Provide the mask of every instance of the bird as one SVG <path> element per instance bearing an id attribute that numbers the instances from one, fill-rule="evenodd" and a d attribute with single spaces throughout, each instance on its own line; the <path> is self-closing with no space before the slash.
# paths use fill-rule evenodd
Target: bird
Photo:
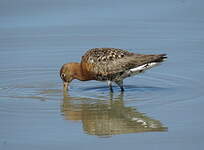
<path id="1" fill-rule="evenodd" d="M 113 92 L 112 84 L 115 83 L 119 86 L 122 92 L 124 91 L 123 80 L 126 78 L 142 73 L 151 68 L 158 65 L 162 62 L 167 59 L 167 54 L 144 54 L 134 53 L 127 50 L 116 48 L 92 48 L 85 53 L 82 57 L 80 63 L 76 62 L 72 62 L 63 64 L 60 70 L 60 76 L 63 82 L 63 88 L 66 92 L 68 89 L 68 87 L 72 80 L 77 79 L 81 81 L 87 81 L 91 80 L 102 81 L 106 81 L 111 92 Z"/>

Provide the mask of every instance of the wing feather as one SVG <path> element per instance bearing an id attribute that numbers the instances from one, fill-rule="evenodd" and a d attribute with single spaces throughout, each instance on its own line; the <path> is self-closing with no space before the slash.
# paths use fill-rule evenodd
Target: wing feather
<path id="1" fill-rule="evenodd" d="M 91 73 L 96 75 L 97 76 L 108 76 L 123 72 L 125 71 L 151 62 L 162 61 L 165 55 L 166 54 L 154 55 L 149 55 L 137 54 L 129 52 L 125 50 L 118 49 L 112 48 L 96 48 L 90 50 L 86 52 L 84 56 L 82 56 L 82 62 L 81 60 L 82 65 L 86 66 L 85 68 L 87 72 L 91 72 Z"/>

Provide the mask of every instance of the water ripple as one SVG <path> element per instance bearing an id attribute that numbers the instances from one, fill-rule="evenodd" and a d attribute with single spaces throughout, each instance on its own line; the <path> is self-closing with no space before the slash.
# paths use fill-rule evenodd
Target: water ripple
<path id="1" fill-rule="evenodd" d="M 0 115 L 5 114 L 9 116 L 14 116 L 18 115 L 26 117 L 32 116 L 32 112 L 36 112 L 34 117 L 45 116 L 51 113 L 55 113 L 60 111 L 65 120 L 81 121 L 84 127 L 84 131 L 88 134 L 100 136 L 108 136 L 116 134 L 120 134 L 134 132 L 165 131 L 167 128 L 163 126 L 161 122 L 147 116 L 143 113 L 136 111 L 136 107 L 161 107 L 164 105 L 168 105 L 179 102 L 183 102 L 194 99 L 199 96 L 203 96 L 202 87 L 196 80 L 175 75 L 151 72 L 150 74 L 146 74 L 125 80 L 125 92 L 121 93 L 118 87 L 114 85 L 114 93 L 110 93 L 109 89 L 105 83 L 95 81 L 85 82 L 75 81 L 71 84 L 69 92 L 65 96 L 62 89 L 62 83 L 58 75 L 58 71 L 54 69 L 36 68 L 34 69 L 10 69 L 0 72 L 4 75 L 8 73 L 7 80 L 3 81 L 0 87 L 0 96 L 1 100 L 0 107 Z M 58 109 L 61 102 L 61 110 Z M 123 110 L 122 114 L 118 112 Z M 117 125 L 118 128 L 113 128 Z"/>

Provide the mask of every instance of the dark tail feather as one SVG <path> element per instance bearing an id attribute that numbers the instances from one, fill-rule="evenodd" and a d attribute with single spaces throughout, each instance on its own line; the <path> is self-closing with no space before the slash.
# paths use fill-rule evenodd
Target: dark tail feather
<path id="1" fill-rule="evenodd" d="M 158 56 L 157 54 L 157 58 L 152 62 L 162 62 L 166 60 L 167 59 L 167 55 L 165 54 L 159 54 Z"/>

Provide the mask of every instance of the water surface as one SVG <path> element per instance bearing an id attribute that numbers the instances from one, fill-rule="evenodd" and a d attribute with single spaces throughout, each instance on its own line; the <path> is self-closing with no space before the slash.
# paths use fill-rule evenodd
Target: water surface
<path id="1" fill-rule="evenodd" d="M 158 0 L 153 2 L 145 1 L 106 1 L 96 2 L 91 0 L 86 2 L 79 1 L 51 0 L 49 4 L 45 1 L 27 1 L 21 0 L 12 4 L 5 1 L 0 2 L 0 106 L 0 149 L 4 150 L 17 149 L 57 149 L 61 148 L 76 149 L 150 149 L 202 149 L 204 135 L 203 128 L 204 120 L 202 116 L 203 112 L 203 92 L 204 54 L 203 49 L 204 35 L 203 4 L 202 0 L 178 0 L 168 1 Z M 106 83 L 94 81 L 87 82 L 73 81 L 68 92 L 64 93 L 62 89 L 62 82 L 59 76 L 59 70 L 62 64 L 67 62 L 80 61 L 82 55 L 89 49 L 94 47 L 108 47 L 123 48 L 138 53 L 168 53 L 168 59 L 165 63 L 142 74 L 125 80 L 125 92 L 121 93 L 118 87 L 114 85 L 114 93 L 110 93 Z"/>

